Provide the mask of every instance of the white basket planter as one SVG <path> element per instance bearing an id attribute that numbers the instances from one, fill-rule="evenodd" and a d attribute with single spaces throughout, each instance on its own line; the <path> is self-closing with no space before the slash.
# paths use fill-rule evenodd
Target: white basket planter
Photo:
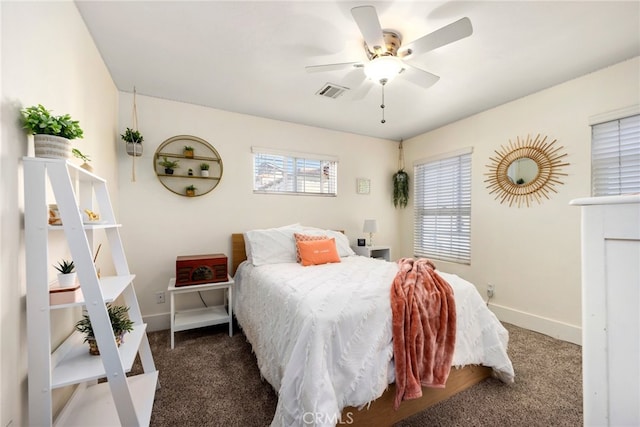
<path id="1" fill-rule="evenodd" d="M 127 142 L 126 147 L 126 151 L 128 155 L 137 157 L 142 155 L 143 151 L 143 147 L 142 143 L 139 143 Z"/>
<path id="2" fill-rule="evenodd" d="M 202 177 L 209 177 L 209 170 L 201 170 L 200 173 Z"/>
<path id="3" fill-rule="evenodd" d="M 71 157 L 72 153 L 72 146 L 70 140 L 66 138 L 57 136 L 40 134 L 35 134 L 34 139 L 35 157 L 52 158 L 62 158 L 67 159 Z"/>

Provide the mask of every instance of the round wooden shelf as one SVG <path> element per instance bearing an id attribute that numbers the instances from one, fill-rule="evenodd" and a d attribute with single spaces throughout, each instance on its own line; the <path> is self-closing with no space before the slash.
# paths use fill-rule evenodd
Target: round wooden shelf
<path id="1" fill-rule="evenodd" d="M 205 195 L 214 189 L 220 182 L 223 172 L 223 162 L 217 150 L 205 140 L 191 135 L 178 135 L 168 139 L 159 146 L 153 157 L 153 166 L 157 177 L 164 187 L 176 194 L 187 197 L 195 197 Z M 179 162 L 172 175 L 165 173 L 165 169 L 158 163 L 165 158 Z M 201 176 L 200 164 L 209 163 L 209 176 Z M 193 157 L 184 156 L 184 146 L 194 147 L 194 153 Z M 192 185 L 196 188 L 195 196 L 187 196 L 186 188 Z M 189 169 L 193 170 L 193 175 L 188 174 Z"/>

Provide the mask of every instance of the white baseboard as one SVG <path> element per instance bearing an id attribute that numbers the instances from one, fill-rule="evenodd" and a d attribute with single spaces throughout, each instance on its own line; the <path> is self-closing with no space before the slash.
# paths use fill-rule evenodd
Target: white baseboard
<path id="1" fill-rule="evenodd" d="M 143 320 L 147 325 L 147 332 L 150 332 L 162 330 L 169 330 L 171 327 L 170 317 L 170 313 L 163 313 L 161 314 L 156 314 L 147 316 L 143 316 Z"/>
<path id="2" fill-rule="evenodd" d="M 499 320 L 524 328 L 550 336 L 554 338 L 580 345 L 581 345 L 581 327 L 524 312 L 500 305 L 489 303 L 489 307 Z M 170 313 L 162 313 L 142 317 L 147 325 L 148 332 L 170 329 Z"/>
<path id="3" fill-rule="evenodd" d="M 500 320 L 514 325 L 547 335 L 557 339 L 581 345 L 582 332 L 581 327 L 550 319 L 496 304 L 489 303 L 489 307 Z"/>

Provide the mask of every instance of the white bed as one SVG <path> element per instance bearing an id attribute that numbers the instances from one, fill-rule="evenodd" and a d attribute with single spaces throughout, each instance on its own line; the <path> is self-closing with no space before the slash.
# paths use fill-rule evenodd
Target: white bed
<path id="1" fill-rule="evenodd" d="M 235 275 L 234 301 L 236 317 L 255 353 L 261 373 L 278 393 L 279 399 L 272 426 L 311 425 L 335 425 L 345 407 L 361 407 L 380 397 L 394 380 L 390 298 L 390 287 L 397 270 L 397 264 L 359 256 L 341 257 L 341 262 L 307 267 L 294 262 L 254 265 L 247 261 L 240 265 Z M 440 272 L 453 288 L 456 302 L 457 318 L 456 346 L 453 361 L 453 366 L 482 365 L 492 368 L 495 376 L 508 384 L 514 377 L 513 367 L 507 355 L 508 333 L 485 304 L 473 285 L 456 276 Z"/>

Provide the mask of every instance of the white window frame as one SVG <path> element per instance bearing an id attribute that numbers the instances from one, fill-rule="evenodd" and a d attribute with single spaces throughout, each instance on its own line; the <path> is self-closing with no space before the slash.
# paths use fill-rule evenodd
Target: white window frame
<path id="1" fill-rule="evenodd" d="M 469 265 L 471 260 L 471 174 L 472 148 L 465 149 L 435 157 L 416 161 L 414 167 L 414 256 L 440 260 Z"/>
<path id="2" fill-rule="evenodd" d="M 252 147 L 253 159 L 253 192 L 257 194 L 305 195 L 331 197 L 337 196 L 337 185 L 338 157 L 329 155 L 280 150 L 262 147 Z M 268 159 L 272 162 L 273 172 L 264 172 L 269 163 Z M 305 165 L 311 165 L 310 169 Z"/>
<path id="3" fill-rule="evenodd" d="M 616 111 L 590 118 L 591 132 L 591 196 L 604 196 L 630 194 L 640 192 L 640 106 L 636 106 Z"/>

